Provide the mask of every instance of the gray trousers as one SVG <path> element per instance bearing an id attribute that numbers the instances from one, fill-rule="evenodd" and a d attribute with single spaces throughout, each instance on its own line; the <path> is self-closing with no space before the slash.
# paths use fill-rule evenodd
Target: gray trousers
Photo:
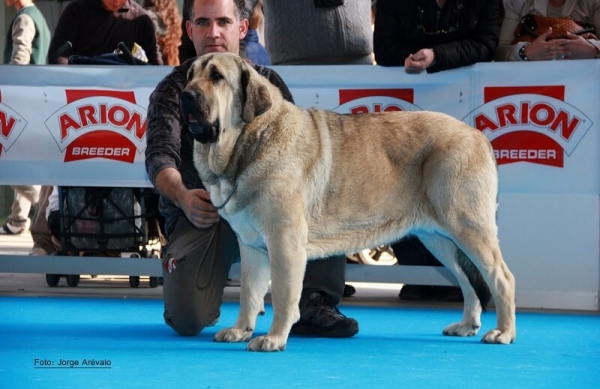
<path id="1" fill-rule="evenodd" d="M 12 204 L 10 215 L 7 217 L 7 221 L 13 226 L 19 228 L 25 228 L 28 220 L 30 211 L 33 206 L 38 203 L 40 194 L 41 185 L 26 186 L 28 185 L 16 185 L 11 187 L 14 189 L 14 200 Z"/>
<path id="2" fill-rule="evenodd" d="M 164 312 L 164 321 L 181 336 L 194 336 L 219 317 L 223 293 L 228 277 L 231 265 L 240 259 L 237 238 L 227 223 L 223 221 L 208 229 L 196 229 L 186 218 L 181 216 L 173 231 L 168 237 L 168 248 L 162 260 L 164 277 L 163 290 L 165 307 Z M 336 305 L 340 300 L 344 291 L 346 256 L 338 256 L 325 260 L 310 261 L 307 266 L 303 288 L 303 295 L 319 290 L 328 293 Z"/>

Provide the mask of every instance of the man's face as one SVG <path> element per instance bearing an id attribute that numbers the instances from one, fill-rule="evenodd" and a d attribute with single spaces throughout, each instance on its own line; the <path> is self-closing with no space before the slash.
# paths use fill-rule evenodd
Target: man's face
<path id="1" fill-rule="evenodd" d="M 114 12 L 121 8 L 126 4 L 128 0 L 101 0 L 104 8 L 109 11 Z"/>
<path id="2" fill-rule="evenodd" d="M 195 0 L 194 5 L 194 18 L 190 21 L 186 21 L 186 30 L 193 43 L 198 56 L 208 53 L 215 52 L 227 52 L 239 54 L 239 43 L 246 35 L 248 27 L 248 20 L 244 19 L 240 21 L 236 13 L 235 6 L 233 0 Z"/>

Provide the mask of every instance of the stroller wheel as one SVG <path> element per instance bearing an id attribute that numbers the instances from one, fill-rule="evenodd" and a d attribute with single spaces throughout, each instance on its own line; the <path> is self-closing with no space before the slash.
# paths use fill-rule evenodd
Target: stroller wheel
<path id="1" fill-rule="evenodd" d="M 60 275 L 50 274 L 46 274 L 46 281 L 48 286 L 52 287 L 56 287 L 59 283 L 60 279 Z"/>
<path id="2" fill-rule="evenodd" d="M 69 287 L 76 287 L 79 283 L 80 279 L 80 275 L 67 275 L 66 277 L 67 283 Z"/>
<path id="3" fill-rule="evenodd" d="M 139 285 L 140 281 L 140 277 L 138 276 L 131 276 L 130 275 L 129 280 L 130 287 L 135 288 L 137 288 Z"/>

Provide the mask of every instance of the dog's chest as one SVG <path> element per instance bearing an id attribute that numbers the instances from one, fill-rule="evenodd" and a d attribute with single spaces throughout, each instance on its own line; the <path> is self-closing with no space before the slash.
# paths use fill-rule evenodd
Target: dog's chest
<path id="1" fill-rule="evenodd" d="M 255 227 L 255 223 L 244 210 L 233 215 L 227 214 L 223 215 L 237 235 L 240 240 L 246 245 L 259 249 L 266 250 L 266 245 L 263 236 L 259 230 Z"/>

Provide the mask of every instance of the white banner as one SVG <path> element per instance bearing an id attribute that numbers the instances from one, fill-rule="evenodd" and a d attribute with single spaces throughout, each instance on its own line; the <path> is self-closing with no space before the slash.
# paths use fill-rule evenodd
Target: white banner
<path id="1" fill-rule="evenodd" d="M 275 68 L 289 87 L 298 105 L 332 110 L 339 113 L 361 113 L 403 110 L 431 110 L 445 112 L 481 130 L 492 142 L 499 166 L 500 186 L 498 219 L 500 240 L 505 259 L 517 280 L 517 302 L 519 307 L 540 308 L 599 309 L 600 280 L 600 108 L 600 60 L 579 60 L 521 63 L 490 63 L 434 74 L 407 75 L 402 68 L 384 68 L 376 66 L 291 66 Z M 158 82 L 171 70 L 167 67 L 10 66 L 0 66 L 0 185 L 27 184 L 78 186 L 150 187 L 144 164 L 147 99 Z"/>
<path id="2" fill-rule="evenodd" d="M 599 134 L 600 112 L 597 108 L 600 97 L 600 61 L 570 61 L 565 72 L 566 63 L 552 61 L 532 63 L 490 63 L 434 74 L 407 75 L 402 68 L 384 68 L 376 66 L 300 66 L 274 67 L 288 85 L 298 106 L 328 109 L 341 113 L 360 113 L 396 110 L 433 110 L 447 113 L 483 131 L 493 143 L 499 165 L 501 192 L 572 193 L 600 193 L 600 143 Z M 101 186 L 150 186 L 144 166 L 147 99 L 157 83 L 171 70 L 167 67 L 18 66 L 0 65 L 0 184 L 47 184 Z"/>

